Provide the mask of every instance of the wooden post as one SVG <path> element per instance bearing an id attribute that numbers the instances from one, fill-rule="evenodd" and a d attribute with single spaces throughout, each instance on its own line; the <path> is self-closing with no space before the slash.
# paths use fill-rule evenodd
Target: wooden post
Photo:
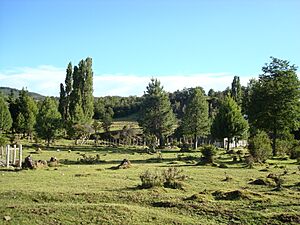
<path id="1" fill-rule="evenodd" d="M 12 162 L 14 166 L 16 162 L 16 157 L 17 149 L 15 144 L 14 147 L 13 151 Z"/>
<path id="2" fill-rule="evenodd" d="M 22 166 L 22 146 L 20 143 L 19 148 L 19 164 L 18 162 L 19 165 L 17 166 L 21 168 Z"/>
<path id="3" fill-rule="evenodd" d="M 9 167 L 9 163 L 10 151 L 10 147 L 8 144 L 6 147 L 6 167 L 8 168 Z"/>

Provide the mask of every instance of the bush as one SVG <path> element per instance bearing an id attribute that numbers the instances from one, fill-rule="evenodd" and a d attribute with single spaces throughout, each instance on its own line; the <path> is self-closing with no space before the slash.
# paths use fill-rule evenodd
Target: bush
<path id="1" fill-rule="evenodd" d="M 162 187 L 177 189 L 182 189 L 183 183 L 181 182 L 188 178 L 187 177 L 187 176 L 182 174 L 182 170 L 178 170 L 177 168 L 172 167 L 160 172 L 156 171 L 152 172 L 148 170 L 141 175 L 140 174 L 140 178 L 142 183 L 143 184 L 139 187 L 143 188 Z"/>
<path id="2" fill-rule="evenodd" d="M 170 167 L 172 168 L 169 168 L 163 172 L 164 183 L 164 187 L 176 189 L 182 189 L 183 183 L 181 182 L 187 179 L 187 176 L 182 174 L 182 170 L 180 170 L 174 167 Z"/>
<path id="3" fill-rule="evenodd" d="M 290 158 L 293 159 L 300 159 L 300 145 L 298 144 L 299 145 L 294 145 L 292 149 L 290 150 L 289 155 L 290 153 Z"/>
<path id="4" fill-rule="evenodd" d="M 207 163 L 213 163 L 214 157 L 216 154 L 216 150 L 217 150 L 215 146 L 211 145 L 205 145 L 207 146 L 203 146 L 201 150 L 202 156 L 202 162 Z"/>
<path id="5" fill-rule="evenodd" d="M 265 162 L 272 154 L 271 141 L 268 136 L 266 132 L 262 131 L 258 131 L 256 135 L 249 140 L 249 144 L 248 147 L 250 155 L 252 156 L 255 162 Z"/>
<path id="6" fill-rule="evenodd" d="M 186 142 L 184 142 L 184 143 L 180 145 L 180 151 L 183 152 L 190 152 L 191 150 L 191 146 L 192 148 L 191 144 L 190 144 Z"/>
<path id="7" fill-rule="evenodd" d="M 101 162 L 100 157 L 99 153 L 98 155 L 97 153 L 96 156 L 91 156 L 93 155 L 88 156 L 85 154 L 81 154 L 81 156 L 82 158 L 76 160 L 80 163 L 85 164 L 96 164 L 100 162 Z"/>
<path id="8" fill-rule="evenodd" d="M 147 171 L 140 175 L 140 178 L 142 183 L 141 188 L 147 188 L 158 187 L 163 186 L 164 179 L 161 173 L 157 171 L 152 172 L 148 170 Z"/>

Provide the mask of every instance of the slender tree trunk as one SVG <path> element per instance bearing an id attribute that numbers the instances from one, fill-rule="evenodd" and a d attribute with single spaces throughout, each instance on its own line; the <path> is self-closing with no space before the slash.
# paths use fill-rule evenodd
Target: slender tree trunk
<path id="1" fill-rule="evenodd" d="M 194 136 L 194 149 L 197 150 L 198 144 L 198 139 L 196 133 Z"/>
<path id="2" fill-rule="evenodd" d="M 228 138 L 227 141 L 227 153 L 230 149 L 231 138 Z"/>
<path id="3" fill-rule="evenodd" d="M 163 148 L 165 145 L 165 140 L 163 136 L 164 135 L 160 135 L 159 142 L 160 140 L 160 148 Z"/>
<path id="4" fill-rule="evenodd" d="M 276 146 L 277 142 L 276 144 L 277 140 L 277 131 L 275 130 L 273 135 L 272 136 L 272 152 L 273 156 L 276 156 L 277 154 L 277 149 L 276 151 L 277 144 Z"/>

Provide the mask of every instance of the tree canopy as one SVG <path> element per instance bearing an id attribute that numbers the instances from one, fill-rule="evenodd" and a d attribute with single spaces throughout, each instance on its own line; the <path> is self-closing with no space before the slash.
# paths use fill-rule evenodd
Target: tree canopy
<path id="1" fill-rule="evenodd" d="M 58 108 L 56 103 L 55 100 L 48 97 L 46 97 L 42 103 L 39 112 L 37 116 L 36 130 L 37 134 L 40 138 L 44 139 L 47 141 L 48 145 L 59 135 L 59 128 L 61 128 L 61 116 L 59 112 L 58 113 Z"/>
<path id="2" fill-rule="evenodd" d="M 247 122 L 243 117 L 241 113 L 241 110 L 237 103 L 233 100 L 233 98 L 228 95 L 222 102 L 219 110 L 215 118 L 214 119 L 212 126 L 212 134 L 214 138 L 220 139 L 227 138 L 228 140 L 227 150 L 229 150 L 229 144 L 233 139 L 234 138 L 239 138 L 246 134 L 248 128 L 248 124 Z"/>
<path id="3" fill-rule="evenodd" d="M 209 133 L 210 127 L 208 115 L 208 103 L 206 97 L 205 97 L 203 89 L 199 88 L 195 88 L 191 98 L 188 104 L 187 105 L 183 118 L 182 122 L 182 126 L 183 134 L 188 136 L 192 136 L 194 139 L 194 148 L 197 149 L 198 137 L 205 137 Z"/>
<path id="4" fill-rule="evenodd" d="M 299 128 L 299 118 L 300 112 L 299 108 L 300 90 L 300 84 L 296 72 L 297 68 L 295 65 L 291 65 L 288 61 L 271 57 L 271 62 L 263 67 L 262 68 L 263 73 L 259 77 L 258 81 L 254 83 L 251 92 L 250 101 L 248 109 L 249 123 L 256 129 L 260 129 L 266 131 L 269 135 L 272 141 L 272 145 L 273 155 L 276 155 L 276 141 L 286 133 Z"/>
<path id="5" fill-rule="evenodd" d="M 164 91 L 162 86 L 160 82 L 156 79 L 151 79 L 151 81 L 148 85 L 146 89 L 147 89 L 143 97 L 143 99 L 139 121 L 139 125 L 141 126 L 143 130 L 146 135 L 155 135 L 160 141 L 160 145 L 164 145 L 164 141 L 165 137 L 166 137 L 172 133 L 176 126 L 176 119 L 171 107 L 171 105 L 168 94 Z"/>

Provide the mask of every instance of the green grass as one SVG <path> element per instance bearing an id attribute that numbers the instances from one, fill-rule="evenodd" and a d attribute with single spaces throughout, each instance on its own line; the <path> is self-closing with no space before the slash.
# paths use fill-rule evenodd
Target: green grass
<path id="1" fill-rule="evenodd" d="M 242 162 L 232 162 L 232 156 L 220 151 L 216 160 L 216 164 L 225 163 L 229 168 L 221 168 L 209 166 L 196 166 L 197 160 L 201 155 L 200 151 L 189 153 L 181 153 L 177 150 L 163 150 L 161 161 L 158 155 L 145 154 L 142 149 L 120 147 L 116 148 L 85 146 L 73 146 L 73 142 L 63 140 L 52 148 L 42 147 L 42 152 L 38 154 L 33 154 L 34 150 L 28 143 L 24 150 L 24 157 L 31 153 L 34 160 L 48 160 L 55 155 L 60 161 L 60 166 L 18 171 L 1 169 L 0 174 L 0 223 L 7 224 L 298 224 L 300 220 L 300 186 L 299 182 L 300 172 L 295 160 L 269 160 L 268 165 L 255 165 L 253 169 L 248 169 Z M 184 183 L 184 189 L 180 190 L 164 188 L 142 189 L 137 188 L 141 183 L 139 176 L 146 170 L 164 170 L 171 166 L 180 168 L 189 178 Z M 282 174 L 286 169 L 288 173 L 283 176 L 284 182 L 282 191 L 274 191 L 274 185 L 262 186 L 249 184 L 250 180 L 267 177 L 269 173 Z M 78 164 L 78 160 L 83 153 L 90 156 L 100 155 L 100 162 L 96 164 Z M 120 163 L 125 157 L 132 162 L 132 167 L 128 169 L 118 170 L 111 169 Z M 226 193 L 232 191 L 237 191 L 238 195 L 227 198 Z M 3 221 L 4 216 L 11 216 L 11 221 Z M 232 177 L 229 181 L 224 181 L 226 176 Z"/>

